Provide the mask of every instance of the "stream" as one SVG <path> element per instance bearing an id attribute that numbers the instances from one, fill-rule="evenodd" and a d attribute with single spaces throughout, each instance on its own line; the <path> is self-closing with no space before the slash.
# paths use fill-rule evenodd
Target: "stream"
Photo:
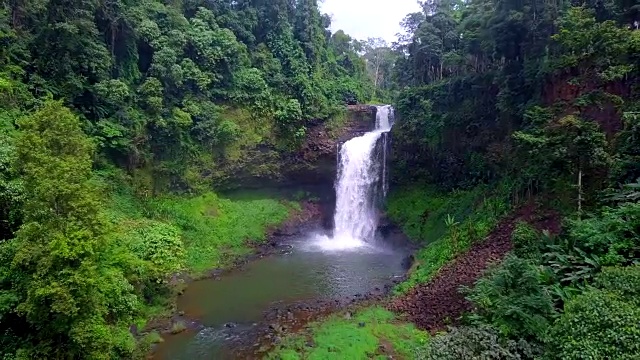
<path id="1" fill-rule="evenodd" d="M 344 143 L 340 149 L 339 164 L 335 187 L 336 205 L 333 220 L 333 229 L 327 230 L 319 226 L 302 230 L 296 235 L 277 239 L 279 247 L 285 249 L 276 255 L 261 258 L 217 279 L 206 279 L 190 283 L 185 292 L 178 300 L 178 307 L 186 319 L 197 319 L 197 325 L 182 333 L 168 336 L 155 350 L 153 358 L 159 360 L 232 359 L 232 350 L 247 339 L 269 310 L 302 301 L 333 300 L 340 301 L 380 290 L 406 272 L 406 259 L 410 252 L 404 241 L 398 241 L 398 235 L 384 236 L 378 230 L 379 208 L 387 192 L 387 134 L 392 124 L 392 107 L 379 107 L 374 130 Z"/>

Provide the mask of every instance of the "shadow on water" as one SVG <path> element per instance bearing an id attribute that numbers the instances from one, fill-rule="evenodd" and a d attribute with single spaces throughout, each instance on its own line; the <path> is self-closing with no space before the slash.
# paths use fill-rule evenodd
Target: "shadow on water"
<path id="1" fill-rule="evenodd" d="M 208 279 L 191 283 L 178 302 L 179 309 L 184 312 L 186 318 L 198 320 L 202 325 L 199 329 L 167 337 L 165 342 L 156 349 L 154 359 L 173 360 L 226 359 L 225 353 L 252 330 L 256 324 L 262 320 L 265 312 L 274 307 L 306 300 L 327 299 L 341 299 L 367 293 L 383 286 L 395 277 L 402 276 L 406 269 L 404 261 L 410 252 L 409 248 L 383 238 L 359 248 L 337 251 L 325 251 L 322 244 L 328 237 L 315 231 L 282 241 L 291 248 L 287 253 L 260 259 L 219 279 Z"/>

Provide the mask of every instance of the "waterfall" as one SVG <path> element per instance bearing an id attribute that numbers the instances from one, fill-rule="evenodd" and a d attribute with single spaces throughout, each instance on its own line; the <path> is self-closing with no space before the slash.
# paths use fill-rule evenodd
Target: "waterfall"
<path id="1" fill-rule="evenodd" d="M 336 183 L 336 206 L 334 218 L 334 232 L 333 241 L 335 246 L 344 247 L 357 246 L 373 238 L 378 224 L 377 206 L 386 194 L 388 188 L 386 163 L 387 157 L 387 142 L 388 133 L 392 125 L 393 108 L 387 105 L 377 107 L 375 129 L 359 137 L 353 138 L 340 146 L 338 172 Z"/>

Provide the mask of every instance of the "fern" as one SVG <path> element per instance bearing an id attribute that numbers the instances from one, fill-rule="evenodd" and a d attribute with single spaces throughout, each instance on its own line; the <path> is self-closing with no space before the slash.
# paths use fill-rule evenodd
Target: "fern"
<path id="1" fill-rule="evenodd" d="M 528 261 L 514 256 L 508 256 L 502 264 L 489 270 L 486 276 L 480 279 L 475 285 L 473 289 L 464 289 L 468 294 L 467 299 L 476 306 L 476 313 L 470 316 L 471 322 L 490 324 L 498 329 L 505 336 L 515 337 L 536 338 L 540 339 L 550 324 L 550 320 L 557 314 L 553 305 L 553 298 L 543 283 L 545 278 L 540 268 Z"/>

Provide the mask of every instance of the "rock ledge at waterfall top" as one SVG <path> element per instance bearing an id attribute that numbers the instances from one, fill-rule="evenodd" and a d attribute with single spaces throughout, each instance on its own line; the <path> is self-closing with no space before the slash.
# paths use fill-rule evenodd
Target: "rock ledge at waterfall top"
<path id="1" fill-rule="evenodd" d="M 338 144 L 372 130 L 375 125 L 377 107 L 373 105 L 351 105 L 346 108 L 346 120 L 337 128 L 332 129 L 327 125 L 332 121 L 311 121 L 307 128 L 305 139 L 299 148 L 291 152 L 281 151 L 271 144 L 264 144 L 254 147 L 244 149 L 245 156 L 240 160 L 221 164 L 217 164 L 217 179 L 213 182 L 217 189 L 257 188 L 302 185 L 331 185 L 335 177 L 337 166 L 336 161 Z"/>
<path id="2" fill-rule="evenodd" d="M 347 117 L 345 125 L 333 133 L 328 130 L 325 123 L 310 127 L 307 131 L 307 136 L 300 149 L 286 157 L 282 174 L 284 183 L 309 184 L 332 184 L 335 178 L 337 166 L 336 160 L 338 152 L 338 144 L 369 131 L 374 128 L 377 110 L 376 106 L 370 105 L 350 105 L 347 109 Z"/>

